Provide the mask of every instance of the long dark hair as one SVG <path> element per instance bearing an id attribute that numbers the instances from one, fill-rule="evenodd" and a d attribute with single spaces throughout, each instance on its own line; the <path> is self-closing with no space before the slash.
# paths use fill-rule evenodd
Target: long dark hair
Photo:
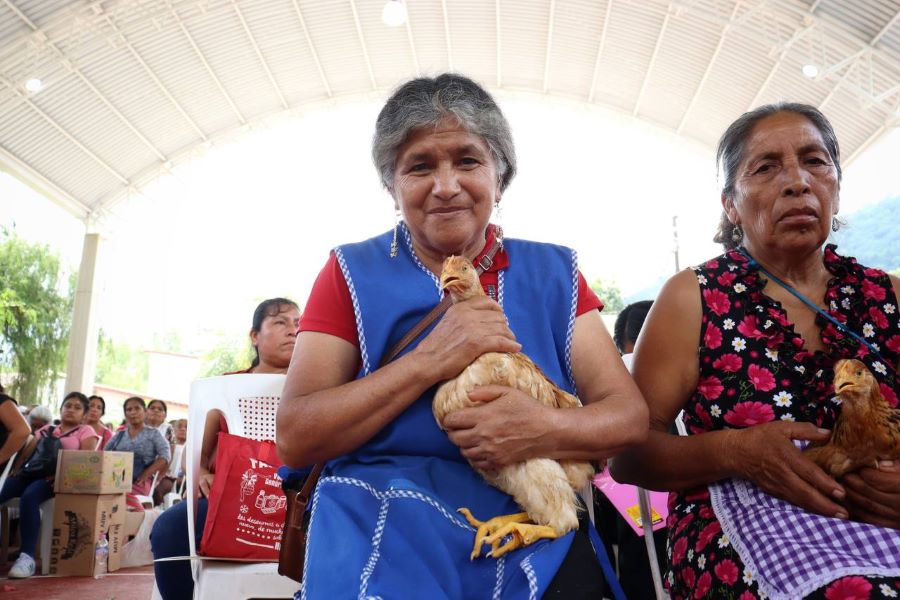
<path id="1" fill-rule="evenodd" d="M 762 106 L 745 113 L 731 124 L 719 140 L 716 155 L 717 166 L 723 178 L 722 196 L 733 199 L 735 182 L 740 164 L 744 157 L 745 145 L 753 129 L 759 121 L 780 112 L 791 112 L 807 118 L 817 129 L 821 135 L 826 148 L 837 170 L 838 183 L 842 177 L 839 145 L 834 129 L 824 114 L 815 107 L 803 103 L 779 102 Z M 721 244 L 725 250 L 732 250 L 739 244 L 732 238 L 735 227 L 723 210 L 718 228 L 713 241 Z"/>
<path id="2" fill-rule="evenodd" d="M 265 318 L 276 316 L 285 310 L 283 307 L 293 308 L 299 310 L 299 306 L 293 301 L 286 298 L 278 297 L 265 300 L 258 305 L 254 312 L 253 317 L 251 332 L 260 332 Z M 254 346 L 254 350 L 256 355 L 251 364 L 250 370 L 255 368 L 260 364 L 260 360 L 258 347 Z"/>
<path id="3" fill-rule="evenodd" d="M 127 410 L 127 404 L 132 401 L 137 401 L 145 411 L 146 409 L 146 403 L 144 399 L 138 396 L 133 396 L 126 399 L 123 403 L 123 412 Z M 127 418 L 126 421 L 127 423 Z"/>
<path id="4" fill-rule="evenodd" d="M 67 394 L 64 398 L 60 405 L 60 412 L 66 402 L 70 399 L 74 398 L 78 400 L 81 404 L 83 408 L 84 413 L 87 413 L 89 409 L 89 402 L 87 397 L 81 392 L 74 391 Z"/>

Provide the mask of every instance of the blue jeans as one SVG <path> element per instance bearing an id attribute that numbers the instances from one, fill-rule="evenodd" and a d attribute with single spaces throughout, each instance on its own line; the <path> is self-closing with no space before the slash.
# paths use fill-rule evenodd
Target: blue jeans
<path id="1" fill-rule="evenodd" d="M 41 503 L 53 497 L 52 484 L 44 479 L 31 480 L 18 477 L 9 477 L 0 493 L 0 504 L 14 498 L 20 498 L 19 509 L 21 537 L 21 552 L 35 558 L 35 551 L 40 529 L 41 516 L 39 508 Z M 48 519 L 52 519 L 52 515 L 48 515 Z"/>
<path id="2" fill-rule="evenodd" d="M 155 559 L 179 556 L 188 556 L 190 553 L 187 524 L 187 501 L 182 501 L 165 510 L 154 523 L 150 538 L 152 551 Z M 154 570 L 157 587 L 164 600 L 191 600 L 193 596 L 193 580 L 190 560 L 177 561 L 154 562 Z M 206 498 L 199 498 L 196 514 L 195 533 L 196 548 L 200 544 L 207 514 L 208 502 Z"/>

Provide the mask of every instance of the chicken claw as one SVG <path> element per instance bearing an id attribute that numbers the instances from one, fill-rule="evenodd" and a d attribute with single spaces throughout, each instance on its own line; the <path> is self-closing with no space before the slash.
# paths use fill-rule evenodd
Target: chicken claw
<path id="1" fill-rule="evenodd" d="M 467 508 L 461 508 L 457 511 L 462 514 L 472 526 L 477 528 L 474 547 L 469 560 L 473 560 L 479 556 L 484 543 L 490 544 L 492 549 L 486 556 L 497 558 L 513 550 L 530 544 L 539 539 L 555 539 L 559 535 L 550 527 L 528 523 L 529 517 L 527 513 L 519 513 L 495 517 L 485 522 L 477 520 Z M 502 540 L 508 536 L 512 537 L 509 541 L 501 545 Z"/>

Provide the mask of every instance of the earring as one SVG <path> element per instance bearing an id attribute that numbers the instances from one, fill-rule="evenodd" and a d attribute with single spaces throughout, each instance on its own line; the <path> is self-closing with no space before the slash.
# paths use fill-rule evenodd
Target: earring
<path id="1" fill-rule="evenodd" d="M 395 215 L 393 232 L 393 236 L 390 248 L 390 257 L 395 258 L 398 254 L 398 229 L 400 217 L 400 211 L 395 209 Z"/>
<path id="2" fill-rule="evenodd" d="M 500 205 L 499 198 L 494 203 L 494 221 L 495 225 L 499 228 L 502 222 L 502 208 Z"/>
<path id="3" fill-rule="evenodd" d="M 831 228 L 833 232 L 838 232 L 840 228 L 840 224 L 836 217 L 832 218 Z"/>
<path id="4" fill-rule="evenodd" d="M 733 227 L 731 237 L 732 241 L 734 242 L 736 246 L 740 244 L 743 238 L 743 232 L 740 225 L 735 224 Z"/>

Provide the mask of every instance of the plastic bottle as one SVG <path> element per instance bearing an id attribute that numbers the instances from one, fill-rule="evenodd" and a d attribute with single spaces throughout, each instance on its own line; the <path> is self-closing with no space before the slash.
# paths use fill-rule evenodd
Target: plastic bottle
<path id="1" fill-rule="evenodd" d="M 94 579 L 104 578 L 107 572 L 108 554 L 108 544 L 105 532 L 101 533 L 96 546 L 95 558 Z"/>

